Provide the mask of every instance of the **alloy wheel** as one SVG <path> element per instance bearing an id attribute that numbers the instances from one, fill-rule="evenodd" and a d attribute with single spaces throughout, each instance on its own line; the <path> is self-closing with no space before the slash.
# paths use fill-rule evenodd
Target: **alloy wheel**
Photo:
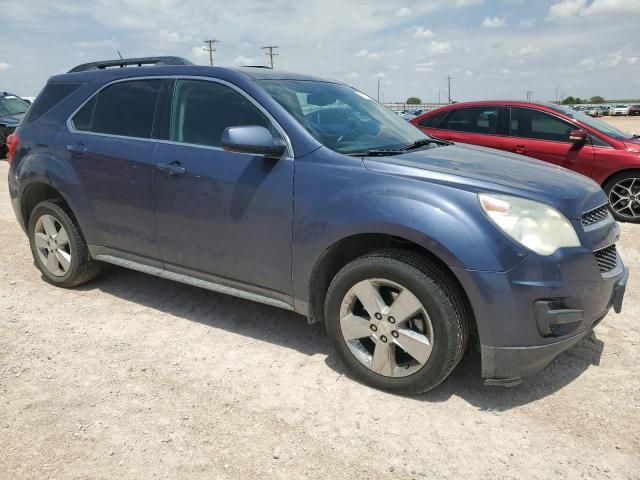
<path id="1" fill-rule="evenodd" d="M 349 349 L 356 359 L 366 367 L 374 372 L 387 377 L 405 377 L 418 371 L 426 364 L 431 355 L 434 337 L 432 324 L 426 309 L 412 292 L 398 283 L 385 279 L 367 279 L 356 284 L 345 295 L 340 308 L 340 326 L 343 337 Z"/>
<path id="2" fill-rule="evenodd" d="M 619 216 L 631 219 L 635 219 L 640 218 L 640 178 L 627 178 L 616 183 L 611 189 L 609 193 L 609 200 L 611 207 Z"/>
<path id="3" fill-rule="evenodd" d="M 65 229 L 59 221 L 54 217 L 45 213 L 36 221 L 34 232 L 34 240 L 37 253 L 41 263 L 49 273 L 60 278 L 70 270 L 72 261 L 70 243 L 68 235 Z"/>

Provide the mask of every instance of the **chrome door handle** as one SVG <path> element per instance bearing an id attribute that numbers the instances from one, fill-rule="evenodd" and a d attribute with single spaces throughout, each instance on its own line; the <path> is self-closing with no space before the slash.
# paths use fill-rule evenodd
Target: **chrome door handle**
<path id="1" fill-rule="evenodd" d="M 79 143 L 77 144 L 67 144 L 66 149 L 70 152 L 71 152 L 74 157 L 80 157 L 84 155 L 88 150 L 83 144 Z"/>
<path id="2" fill-rule="evenodd" d="M 168 175 L 175 176 L 182 175 L 186 172 L 185 168 L 181 166 L 180 162 L 174 161 L 170 163 L 160 163 L 156 165 L 157 169 L 164 172 L 170 174 Z"/>

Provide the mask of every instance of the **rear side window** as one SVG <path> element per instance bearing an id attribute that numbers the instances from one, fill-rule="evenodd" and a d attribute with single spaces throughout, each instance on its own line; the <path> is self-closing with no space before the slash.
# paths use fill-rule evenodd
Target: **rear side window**
<path id="1" fill-rule="evenodd" d="M 450 110 L 448 110 L 441 112 L 429 116 L 419 121 L 418 124 L 420 127 L 429 128 L 438 128 L 443 120 L 448 114 Z"/>
<path id="2" fill-rule="evenodd" d="M 569 137 L 573 126 L 549 114 L 535 110 L 525 108 L 511 107 L 510 136 L 551 141 L 570 142 Z"/>
<path id="3" fill-rule="evenodd" d="M 84 105 L 74 116 L 72 120 L 72 124 L 75 129 L 81 131 L 90 131 L 92 124 L 93 113 L 97 97 L 98 96 L 94 96 L 91 100 Z"/>
<path id="4" fill-rule="evenodd" d="M 170 135 L 170 140 L 180 142 L 209 146 L 220 147 L 223 132 L 227 127 L 249 125 L 263 126 L 272 130 L 270 121 L 260 110 L 241 94 L 229 87 L 215 82 L 192 80 L 178 80 L 175 87 L 172 108 Z"/>
<path id="5" fill-rule="evenodd" d="M 103 89 L 97 96 L 97 100 L 90 101 L 82 109 L 77 112 L 72 121 L 74 126 L 79 130 L 85 129 L 97 133 L 143 138 L 151 138 L 154 115 L 162 80 L 157 80 L 139 80 L 116 83 Z M 89 111 L 93 110 L 92 121 Z M 95 101 L 95 106 L 89 104 Z"/>
<path id="6" fill-rule="evenodd" d="M 468 108 L 463 108 L 452 111 L 440 127 L 444 129 L 463 132 L 483 134 L 497 134 L 499 127 L 499 107 L 472 107 Z"/>
<path id="7" fill-rule="evenodd" d="M 48 83 L 28 110 L 23 120 L 23 126 L 38 119 L 82 85 L 79 83 Z"/>

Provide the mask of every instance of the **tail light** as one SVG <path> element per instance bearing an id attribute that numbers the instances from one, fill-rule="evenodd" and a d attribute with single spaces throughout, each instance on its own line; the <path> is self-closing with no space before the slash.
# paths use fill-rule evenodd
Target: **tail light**
<path id="1" fill-rule="evenodd" d="M 11 134 L 7 137 L 6 142 L 8 148 L 7 159 L 10 164 L 19 145 L 19 139 L 17 131 Z"/>

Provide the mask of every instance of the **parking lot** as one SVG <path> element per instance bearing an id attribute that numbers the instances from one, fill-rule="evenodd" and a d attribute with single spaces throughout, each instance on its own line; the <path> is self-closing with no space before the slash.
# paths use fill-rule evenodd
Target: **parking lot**
<path id="1" fill-rule="evenodd" d="M 255 478 L 451 478 L 548 478 L 640 479 L 640 298 L 638 226 L 623 224 L 620 250 L 632 273 L 622 315 L 609 314 L 590 337 L 558 357 L 548 369 L 513 390 L 482 385 L 478 353 L 468 352 L 450 378 L 437 389 L 419 397 L 398 397 L 355 383 L 331 350 L 320 325 L 310 326 L 296 314 L 109 266 L 96 281 L 75 290 L 62 290 L 43 282 L 33 263 L 28 244 L 11 211 L 5 180 L 0 182 L 0 478 Z M 619 118 L 611 121 L 625 130 L 640 132 L 640 119 Z M 8 164 L 0 161 L 0 177 L 6 179 Z"/>

